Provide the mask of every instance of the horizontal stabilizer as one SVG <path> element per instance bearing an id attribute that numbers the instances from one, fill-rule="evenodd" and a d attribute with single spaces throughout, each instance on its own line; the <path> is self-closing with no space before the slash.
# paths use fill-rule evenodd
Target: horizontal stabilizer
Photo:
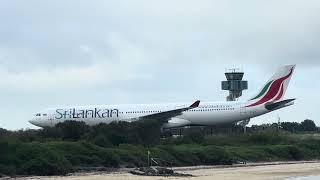
<path id="1" fill-rule="evenodd" d="M 265 104 L 265 108 L 271 111 L 285 107 L 295 104 L 294 103 L 293 101 L 296 99 L 286 99 L 288 100 L 279 101 L 281 102 L 271 103 L 273 102 L 267 103 Z"/>

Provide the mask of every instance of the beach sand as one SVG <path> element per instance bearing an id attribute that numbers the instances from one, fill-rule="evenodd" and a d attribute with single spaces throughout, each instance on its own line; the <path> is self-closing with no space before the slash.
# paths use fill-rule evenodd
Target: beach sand
<path id="1" fill-rule="evenodd" d="M 86 180 L 88 179 L 95 180 L 159 180 L 170 179 L 185 180 L 210 180 L 214 179 L 233 180 L 263 180 L 286 179 L 292 177 L 296 177 L 314 175 L 320 175 L 320 162 L 306 162 L 302 163 L 300 162 L 296 164 L 290 164 L 282 163 L 270 165 L 271 164 L 260 164 L 254 165 L 254 164 L 237 167 L 230 167 L 202 166 L 189 167 L 179 168 L 175 168 L 176 172 L 190 174 L 194 177 L 161 177 L 141 176 L 133 175 L 129 173 L 124 170 L 119 172 L 105 173 L 101 172 L 91 173 L 77 173 L 73 175 L 69 176 L 61 177 L 30 177 L 27 179 L 45 179 L 50 180 L 54 179 L 71 180 Z"/>

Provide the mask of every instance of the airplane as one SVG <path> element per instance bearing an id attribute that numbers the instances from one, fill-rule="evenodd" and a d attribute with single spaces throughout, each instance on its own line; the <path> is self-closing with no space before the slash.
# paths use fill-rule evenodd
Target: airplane
<path id="1" fill-rule="evenodd" d="M 187 126 L 209 126 L 221 124 L 235 123 L 262 115 L 294 104 L 295 99 L 283 99 L 296 65 L 288 65 L 280 67 L 255 96 L 246 101 L 218 102 L 201 102 L 198 100 L 192 103 L 149 104 L 109 105 L 74 106 L 67 107 L 49 108 L 40 112 L 35 114 L 29 122 L 34 125 L 40 127 L 52 127 L 59 123 L 70 120 L 75 121 L 83 121 L 88 125 L 92 126 L 101 123 L 107 123 L 122 121 L 131 122 L 145 120 L 157 120 L 163 123 L 162 128 L 165 129 L 182 127 Z"/>

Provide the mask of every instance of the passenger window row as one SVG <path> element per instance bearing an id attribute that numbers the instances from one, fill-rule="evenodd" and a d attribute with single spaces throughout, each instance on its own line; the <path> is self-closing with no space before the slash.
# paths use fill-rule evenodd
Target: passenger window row
<path id="1" fill-rule="evenodd" d="M 130 114 L 143 113 L 159 113 L 163 111 L 133 111 L 131 112 L 126 112 L 126 114 Z"/>
<path id="2" fill-rule="evenodd" d="M 214 111 L 229 110 L 235 110 L 235 108 L 224 108 L 222 109 L 203 109 L 191 110 L 187 110 L 190 111 L 194 112 L 203 111 Z M 134 114 L 149 113 L 159 113 L 163 111 L 133 111 L 131 112 L 124 112 L 127 114 Z M 121 111 L 120 113 L 122 113 Z"/>

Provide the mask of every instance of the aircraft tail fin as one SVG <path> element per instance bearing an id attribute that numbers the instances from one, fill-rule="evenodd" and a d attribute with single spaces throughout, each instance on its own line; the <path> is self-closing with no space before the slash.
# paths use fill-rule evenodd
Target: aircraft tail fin
<path id="1" fill-rule="evenodd" d="M 295 65 L 286 65 L 288 66 L 283 66 L 279 68 L 276 72 L 267 82 L 259 92 L 258 94 L 249 100 L 250 104 L 246 107 L 250 107 L 259 105 L 264 104 L 270 102 L 277 102 L 283 100 L 286 90 L 288 86 L 294 70 L 295 69 Z"/>

